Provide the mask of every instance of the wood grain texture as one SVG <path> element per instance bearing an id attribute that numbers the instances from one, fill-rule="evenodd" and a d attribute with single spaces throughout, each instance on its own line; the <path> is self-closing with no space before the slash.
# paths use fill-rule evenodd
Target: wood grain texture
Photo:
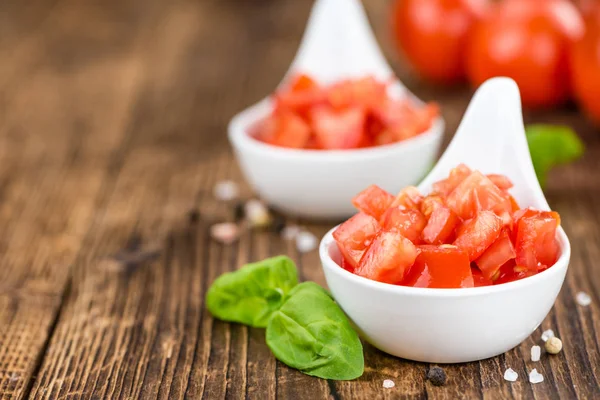
<path id="1" fill-rule="evenodd" d="M 552 207 L 559 211 L 573 246 L 571 265 L 558 301 L 540 328 L 520 346 L 498 357 L 474 363 L 445 366 L 449 384 L 437 388 L 426 380 L 428 364 L 406 361 L 384 354 L 365 343 L 365 375 L 352 382 L 327 381 L 309 377 L 276 361 L 264 342 L 264 331 L 214 320 L 204 307 L 204 291 L 219 274 L 274 254 L 287 254 L 297 262 L 302 279 L 325 283 L 316 252 L 302 254 L 275 232 L 245 230 L 236 244 L 225 246 L 210 239 L 209 228 L 213 222 L 233 219 L 231 206 L 213 200 L 212 187 L 223 178 L 240 182 L 244 199 L 251 196 L 226 142 L 225 124 L 237 111 L 267 95 L 282 77 L 295 52 L 312 2 L 295 0 L 111 1 L 39 0 L 24 2 L 10 0 L 0 3 L 0 260 L 0 398 L 83 399 L 141 398 L 240 399 L 506 398 L 600 398 L 600 225 L 600 134 L 574 110 L 567 108 L 551 113 L 527 113 L 527 122 L 544 121 L 572 125 L 588 145 L 583 160 L 553 172 L 546 191 Z M 471 97 L 468 88 L 440 89 L 419 81 L 394 50 L 387 29 L 388 0 L 364 2 L 383 48 L 402 81 L 423 99 L 439 101 L 448 126 L 447 143 Z M 563 353 L 531 363 L 529 349 L 540 342 L 541 331 L 551 328 L 565 341 Z M 288 222 L 302 225 L 319 237 L 332 226 L 291 218 Z M 592 294 L 593 305 L 582 308 L 573 300 L 578 290 Z M 545 382 L 532 386 L 525 378 L 533 367 L 545 376 Z M 520 380 L 511 384 L 501 377 L 508 366 L 518 372 Z M 382 389 L 383 379 L 393 379 L 394 389 Z"/>

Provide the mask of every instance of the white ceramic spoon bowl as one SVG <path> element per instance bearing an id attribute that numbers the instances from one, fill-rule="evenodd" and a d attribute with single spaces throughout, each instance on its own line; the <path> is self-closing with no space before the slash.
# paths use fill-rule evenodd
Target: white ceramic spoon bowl
<path id="1" fill-rule="evenodd" d="M 444 363 L 468 362 L 487 358 L 506 352 L 519 344 L 538 327 L 550 310 L 562 286 L 570 259 L 570 244 L 562 228 L 557 231 L 561 254 L 554 266 L 532 277 L 496 286 L 462 289 L 436 289 L 405 287 L 381 283 L 355 275 L 339 267 L 340 255 L 332 236 L 334 228 L 326 234 L 320 245 L 320 256 L 328 285 L 334 297 L 367 341 L 383 351 L 396 356 L 417 361 Z M 507 175 L 516 184 L 512 193 L 523 208 L 529 206 L 547 210 L 548 206 L 535 175 L 529 154 L 522 120 L 519 91 L 514 81 L 507 78 L 494 78 L 483 84 L 474 97 L 452 142 L 436 166 L 419 187 L 426 194 L 432 183 L 447 176 L 451 168 L 462 162 L 485 173 L 499 173 Z"/>
<path id="2" fill-rule="evenodd" d="M 429 130 L 411 139 L 390 145 L 365 149 L 326 151 L 286 149 L 262 143 L 248 134 L 252 126 L 267 116 L 272 110 L 271 99 L 265 99 L 235 116 L 231 121 L 228 128 L 229 139 L 246 178 L 258 194 L 270 204 L 285 212 L 309 218 L 344 218 L 355 212 L 349 200 L 369 184 L 376 184 L 391 192 L 395 192 L 422 179 L 434 162 L 441 143 L 444 127 L 444 121 L 439 117 Z M 324 84 L 343 79 L 370 75 L 380 80 L 389 81 L 394 75 L 378 46 L 359 0 L 316 0 L 300 47 L 286 77 L 298 72 L 308 73 Z M 390 86 L 390 95 L 397 98 L 409 97 L 420 103 L 398 80 Z"/>

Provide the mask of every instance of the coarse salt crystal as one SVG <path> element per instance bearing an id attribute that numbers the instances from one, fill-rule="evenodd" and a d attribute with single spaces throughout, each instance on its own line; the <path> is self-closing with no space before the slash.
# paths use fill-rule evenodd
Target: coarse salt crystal
<path id="1" fill-rule="evenodd" d="M 536 362 L 540 360 L 541 350 L 540 346 L 534 345 L 536 346 L 532 346 L 531 351 L 531 361 Z"/>
<path id="2" fill-rule="evenodd" d="M 554 333 L 553 330 L 549 329 L 543 332 L 541 337 L 542 341 L 546 342 L 549 338 L 554 337 Z"/>
<path id="3" fill-rule="evenodd" d="M 518 378 L 518 373 L 513 370 L 512 368 L 509 368 L 505 371 L 504 375 L 504 379 L 511 382 L 515 382 Z"/>
<path id="4" fill-rule="evenodd" d="M 383 387 L 386 388 L 393 388 L 395 385 L 394 381 L 387 379 L 383 381 Z"/>
<path id="5" fill-rule="evenodd" d="M 298 226 L 294 225 L 288 225 L 286 226 L 285 226 L 281 233 L 282 238 L 286 240 L 292 240 L 296 238 L 300 232 L 300 228 Z"/>
<path id="6" fill-rule="evenodd" d="M 232 200 L 238 197 L 239 191 L 238 185 L 234 182 L 229 180 L 224 180 L 226 181 L 221 181 L 216 184 L 213 191 L 214 196 L 219 200 L 228 201 Z"/>
<path id="7" fill-rule="evenodd" d="M 576 294 L 576 300 L 579 305 L 583 306 L 587 306 L 591 304 L 591 297 L 586 293 L 581 291 Z"/>
<path id="8" fill-rule="evenodd" d="M 308 252 L 313 250 L 317 247 L 318 241 L 315 235 L 307 231 L 302 231 L 297 234 L 296 241 L 296 246 L 298 251 L 302 253 Z"/>
<path id="9" fill-rule="evenodd" d="M 537 369 L 534 368 L 530 373 L 529 376 L 529 381 L 534 384 L 543 382 L 544 380 L 543 375 L 539 373 L 538 373 Z"/>
<path id="10" fill-rule="evenodd" d="M 239 229 L 236 224 L 227 222 L 225 223 L 219 223 L 212 225 L 210 229 L 211 237 L 216 240 L 222 243 L 226 244 L 230 244 L 236 241 L 239 235 Z"/>

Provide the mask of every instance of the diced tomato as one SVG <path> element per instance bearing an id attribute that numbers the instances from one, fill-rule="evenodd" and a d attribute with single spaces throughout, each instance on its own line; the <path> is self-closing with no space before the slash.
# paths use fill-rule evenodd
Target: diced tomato
<path id="1" fill-rule="evenodd" d="M 394 200 L 394 196 L 382 189 L 376 185 L 372 185 L 361 192 L 352 199 L 353 205 L 359 210 L 379 220 L 383 214 L 390 206 Z"/>
<path id="2" fill-rule="evenodd" d="M 408 209 L 414 209 L 419 210 L 423 197 L 417 188 L 413 186 L 407 186 L 398 193 L 391 206 L 400 206 L 404 207 Z"/>
<path id="3" fill-rule="evenodd" d="M 453 244 L 468 253 L 470 262 L 476 259 L 500 236 L 502 225 L 502 220 L 491 211 L 482 211 L 473 218 L 464 222 L 457 232 L 457 237 Z"/>
<path id="4" fill-rule="evenodd" d="M 455 246 L 449 245 L 434 246 L 430 245 L 418 246 L 420 252 L 406 278 L 402 283 L 404 285 L 417 287 L 436 288 L 460 288 L 473 287 L 474 283 L 469 260 L 467 253 L 459 249 Z"/>
<path id="5" fill-rule="evenodd" d="M 346 270 L 350 272 L 354 272 L 354 268 L 355 269 L 350 262 L 346 258 L 342 256 L 341 261 L 341 267 Z"/>
<path id="6" fill-rule="evenodd" d="M 412 266 L 418 254 L 418 250 L 411 241 L 406 238 L 396 231 L 386 231 L 382 230 L 375 238 L 361 259 L 358 267 L 355 272 L 357 275 L 378 281 L 395 284 L 401 282 L 409 268 Z"/>
<path id="7" fill-rule="evenodd" d="M 509 178 L 504 175 L 498 174 L 488 174 L 487 177 L 489 179 L 500 189 L 503 190 L 507 190 L 513 187 L 513 183 L 511 182 Z"/>
<path id="8" fill-rule="evenodd" d="M 296 92 L 301 91 L 315 89 L 320 88 L 316 81 L 312 79 L 312 78 L 305 74 L 299 74 L 292 78 L 290 85 L 289 85 L 292 92 Z"/>
<path id="9" fill-rule="evenodd" d="M 396 135 L 388 129 L 384 129 L 375 137 L 374 142 L 377 146 L 386 145 L 391 144 L 396 142 Z"/>
<path id="10" fill-rule="evenodd" d="M 372 217 L 364 213 L 358 213 L 343 223 L 333 232 L 333 236 L 337 243 L 342 256 L 349 262 L 352 267 L 356 268 L 365 251 L 377 233 L 380 229 L 378 222 Z"/>
<path id="11" fill-rule="evenodd" d="M 309 125 L 300 117 L 293 113 L 288 111 L 282 111 L 273 115 L 263 122 L 259 131 L 260 139 L 268 143 L 279 146 L 293 148 L 304 148 L 308 141 L 311 133 Z"/>
<path id="12" fill-rule="evenodd" d="M 471 174 L 471 169 L 467 166 L 463 164 L 459 164 L 459 165 L 451 170 L 448 178 L 439 181 L 433 184 L 432 188 L 434 193 L 439 194 L 443 196 L 447 196 L 466 178 Z"/>
<path id="13" fill-rule="evenodd" d="M 335 111 L 326 107 L 322 107 L 313 110 L 311 114 L 311 119 L 317 140 L 324 149 L 349 149 L 358 147 L 361 142 L 364 135 L 365 115 L 364 109 L 357 107 L 348 108 L 341 111 Z"/>
<path id="14" fill-rule="evenodd" d="M 518 203 L 515 198 L 511 195 L 508 195 L 511 206 L 511 209 L 513 213 L 518 210 L 520 209 L 520 207 Z"/>
<path id="15" fill-rule="evenodd" d="M 309 117 L 309 112 L 313 107 L 325 105 L 326 100 L 325 93 L 319 88 L 311 88 L 313 89 L 308 89 L 293 91 L 284 91 L 278 92 L 273 96 L 275 109 L 275 112 L 286 111 L 292 111 L 304 117 Z"/>
<path id="16" fill-rule="evenodd" d="M 327 100 L 332 107 L 339 110 L 349 107 L 357 106 L 369 109 L 377 108 L 387 99 L 387 88 L 385 84 L 378 81 L 370 75 L 366 77 L 353 80 L 344 80 L 330 86 L 327 92 Z"/>
<path id="17" fill-rule="evenodd" d="M 558 258 L 559 248 L 556 238 L 556 230 L 559 223 L 551 212 L 545 212 L 528 210 L 518 220 L 516 227 L 516 237 L 515 246 L 517 255 L 516 260 L 517 266 L 521 266 L 532 272 L 539 272 L 553 265 Z"/>
<path id="18" fill-rule="evenodd" d="M 444 200 L 439 196 L 434 194 L 430 194 L 423 199 L 420 206 L 420 210 L 425 217 L 429 218 L 435 209 L 441 206 L 445 206 Z"/>
<path id="19" fill-rule="evenodd" d="M 488 178 L 478 171 L 473 171 L 470 175 L 461 182 L 450 194 L 447 199 L 448 206 L 462 219 L 466 219 L 473 218 L 477 212 L 487 210 L 493 210 L 498 216 L 504 211 L 510 211 L 511 208 L 509 200 L 504 196 L 502 191 Z"/>
<path id="20" fill-rule="evenodd" d="M 414 243 L 418 243 L 420 240 L 421 234 L 427 223 L 426 219 L 418 210 L 407 210 L 400 206 L 388 208 L 382 216 L 380 220 L 380 223 L 384 230 L 396 230 L 405 237 Z"/>
<path id="21" fill-rule="evenodd" d="M 441 244 L 447 242 L 453 234 L 454 230 L 460 221 L 454 212 L 444 205 L 439 205 L 432 212 L 422 234 L 423 239 L 426 243 L 433 244 Z"/>
<path id="22" fill-rule="evenodd" d="M 494 285 L 511 282 L 525 278 L 531 276 L 536 273 L 531 271 L 524 267 L 517 267 L 513 259 L 501 267 L 499 271 L 498 278 L 494 280 Z"/>
<path id="23" fill-rule="evenodd" d="M 496 277 L 500 267 L 512 259 L 516 258 L 516 253 L 508 232 L 504 230 L 492 245 L 486 249 L 484 253 L 475 261 L 485 278 L 492 280 Z"/>
<path id="24" fill-rule="evenodd" d="M 471 267 L 471 270 L 475 287 L 489 286 L 493 284 L 493 281 L 486 278 L 484 276 L 481 271 L 477 268 L 475 267 Z"/>
<path id="25" fill-rule="evenodd" d="M 561 221 L 560 216 L 557 212 L 553 211 L 544 211 L 538 210 L 528 207 L 528 208 L 516 210 L 513 214 L 513 218 L 516 224 L 523 217 L 528 217 L 537 216 L 545 218 L 553 218 L 556 222 L 556 226 L 560 226 Z"/>

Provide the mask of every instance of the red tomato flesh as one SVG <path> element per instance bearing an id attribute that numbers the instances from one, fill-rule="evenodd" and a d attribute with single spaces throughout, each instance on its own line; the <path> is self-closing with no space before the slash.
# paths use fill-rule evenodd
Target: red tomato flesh
<path id="1" fill-rule="evenodd" d="M 430 245 L 419 246 L 419 253 L 404 282 L 403 285 L 428 288 L 460 288 L 473 287 L 474 283 L 469 260 L 467 253 L 451 245 L 434 246 Z"/>
<path id="2" fill-rule="evenodd" d="M 493 280 L 501 266 L 510 260 L 516 258 L 516 253 L 508 232 L 505 229 L 501 234 L 485 251 L 475 262 L 486 279 Z"/>
<path id="3" fill-rule="evenodd" d="M 374 184 L 355 196 L 353 203 L 361 212 L 340 225 L 333 234 L 343 256 L 340 265 L 353 273 L 377 281 L 408 286 L 440 288 L 483 286 L 510 282 L 537 274 L 555 264 L 561 250 L 555 233 L 561 222 L 557 212 L 536 210 L 531 208 L 520 209 L 517 202 L 509 193 L 513 183 L 505 176 L 495 174 L 485 175 L 462 164 L 452 170 L 447 178 L 433 184 L 432 193 L 424 197 L 415 186 L 403 188 L 395 197 Z"/>
<path id="4" fill-rule="evenodd" d="M 372 185 L 355 196 L 352 200 L 353 205 L 359 210 L 379 220 L 389 207 L 394 200 L 394 196 L 382 189 L 376 185 Z"/>
<path id="5" fill-rule="evenodd" d="M 414 209 L 419 210 L 421 201 L 423 200 L 423 196 L 422 196 L 417 188 L 413 186 L 408 186 L 400 191 L 392 203 L 392 207 L 396 206 L 400 206 L 409 209 Z"/>
<path id="6" fill-rule="evenodd" d="M 454 212 L 447 207 L 442 205 L 434 209 L 430 216 L 426 226 L 423 231 L 423 239 L 426 243 L 433 244 L 442 244 L 447 242 L 453 234 L 456 227 L 460 221 Z"/>
<path id="7" fill-rule="evenodd" d="M 516 238 L 515 242 L 516 252 L 516 260 L 517 266 L 521 266 L 532 272 L 539 272 L 547 268 L 555 263 L 558 257 L 559 250 L 556 238 L 556 230 L 559 223 L 555 217 L 549 212 L 538 212 L 534 215 L 524 215 L 518 220 L 516 228 Z"/>
<path id="8" fill-rule="evenodd" d="M 457 232 L 457 237 L 453 244 L 468 253 L 470 262 L 476 259 L 500 236 L 502 226 L 502 220 L 491 211 L 482 211 L 472 219 L 464 222 Z"/>
<path id="9" fill-rule="evenodd" d="M 333 232 L 333 236 L 337 243 L 342 256 L 346 259 L 353 268 L 356 268 L 365 251 L 380 229 L 378 222 L 372 217 L 364 213 L 358 213 L 343 223 Z"/>
<path id="10" fill-rule="evenodd" d="M 449 195 L 459 184 L 471 174 L 471 169 L 467 166 L 463 164 L 459 164 L 459 165 L 451 170 L 448 178 L 444 179 L 433 184 L 433 192 L 441 195 L 445 197 Z"/>
<path id="11" fill-rule="evenodd" d="M 322 85 L 306 74 L 300 74 L 291 78 L 286 86 L 273 95 L 274 108 L 266 123 L 258 127 L 258 133 L 253 136 L 262 141 L 276 146 L 322 150 L 338 150 L 362 148 L 388 144 L 409 138 L 427 131 L 439 114 L 439 107 L 434 104 L 420 105 L 408 98 L 392 98 L 388 92 L 389 82 L 379 81 L 372 76 L 343 80 L 327 85 Z M 289 119 L 289 114 L 307 124 L 308 138 L 304 131 L 300 136 L 296 129 L 291 128 L 289 133 L 287 125 L 280 127 L 279 119 L 282 114 Z"/>
<path id="12" fill-rule="evenodd" d="M 493 281 L 486 278 L 484 276 L 481 271 L 477 268 L 475 267 L 471 267 L 471 270 L 475 287 L 489 286 L 493 284 Z"/>
<path id="13" fill-rule="evenodd" d="M 264 121 L 260 126 L 259 134 L 261 140 L 274 145 L 291 148 L 304 148 L 309 140 L 311 132 L 309 125 L 300 117 L 291 112 L 286 111 L 282 111 L 273 115 Z"/>
<path id="14" fill-rule="evenodd" d="M 323 149 L 348 149 L 357 148 L 363 139 L 365 120 L 366 115 L 363 108 L 358 107 L 354 107 L 339 111 L 335 111 L 325 107 L 312 110 L 311 119 L 317 141 Z"/>
<path id="15" fill-rule="evenodd" d="M 451 193 L 448 197 L 447 202 L 448 206 L 462 219 L 469 219 L 474 217 L 479 211 L 492 210 L 499 214 L 503 211 L 510 211 L 510 203 L 499 188 L 488 178 L 478 171 L 473 171 L 470 175 L 461 182 Z"/>
<path id="16" fill-rule="evenodd" d="M 418 250 L 412 242 L 396 231 L 381 231 L 375 238 L 361 259 L 358 268 L 354 271 L 357 275 L 381 282 L 396 284 L 401 282 L 409 268 L 412 266 L 418 254 Z"/>
<path id="17" fill-rule="evenodd" d="M 417 245 L 420 241 L 421 234 L 427 223 L 426 219 L 418 210 L 407 210 L 400 206 L 390 208 L 382 215 L 380 223 L 384 230 L 395 230 Z"/>

